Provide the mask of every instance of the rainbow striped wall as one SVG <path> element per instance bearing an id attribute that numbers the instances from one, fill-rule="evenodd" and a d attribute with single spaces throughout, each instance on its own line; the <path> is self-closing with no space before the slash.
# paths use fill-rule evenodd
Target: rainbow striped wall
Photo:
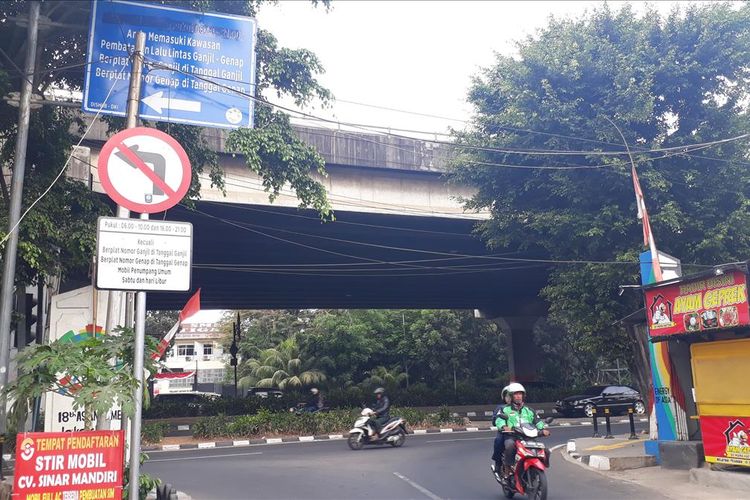
<path id="1" fill-rule="evenodd" d="M 679 398 L 681 391 L 677 380 L 671 368 L 668 342 L 648 342 L 652 374 L 653 390 L 651 397 L 653 406 L 652 410 L 656 417 L 659 440 L 675 440 L 679 439 L 677 420 L 678 422 L 678 412 L 684 414 L 684 409 L 680 407 Z M 642 286 L 656 283 L 653 271 L 651 255 L 648 251 L 640 254 Z"/>

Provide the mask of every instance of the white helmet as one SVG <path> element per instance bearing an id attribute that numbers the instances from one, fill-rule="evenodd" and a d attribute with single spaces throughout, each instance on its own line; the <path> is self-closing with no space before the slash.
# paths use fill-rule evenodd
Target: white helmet
<path id="1" fill-rule="evenodd" d="M 522 392 L 525 396 L 526 395 L 526 391 L 522 384 L 516 382 L 512 382 L 503 390 L 507 391 L 511 395 L 518 392 Z"/>
<path id="2" fill-rule="evenodd" d="M 313 395 L 317 395 L 319 391 L 317 388 L 311 388 L 311 390 L 310 390 Z"/>

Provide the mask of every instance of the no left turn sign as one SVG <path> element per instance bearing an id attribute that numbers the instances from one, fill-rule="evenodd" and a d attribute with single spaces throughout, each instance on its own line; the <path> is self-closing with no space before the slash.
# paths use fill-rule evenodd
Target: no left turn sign
<path id="1" fill-rule="evenodd" d="M 190 163 L 186 153 L 180 144 L 168 134 L 152 128 L 137 127 L 119 132 L 110 138 L 101 150 L 98 161 L 98 169 L 100 181 L 104 190 L 118 205 L 138 213 L 154 213 L 164 211 L 179 203 L 188 191 L 191 181 Z"/>

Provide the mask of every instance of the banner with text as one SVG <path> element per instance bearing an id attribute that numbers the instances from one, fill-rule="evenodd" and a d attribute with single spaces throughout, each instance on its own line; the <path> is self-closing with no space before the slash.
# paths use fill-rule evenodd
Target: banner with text
<path id="1" fill-rule="evenodd" d="M 750 312 L 748 308 L 747 289 L 747 277 L 742 271 L 732 271 L 725 274 L 699 280 L 687 281 L 645 290 L 646 307 L 650 337 L 664 337 L 675 334 L 698 333 L 702 331 L 750 325 Z"/>
<path id="2" fill-rule="evenodd" d="M 734 417 L 700 416 L 700 424 L 706 461 L 710 463 L 729 464 L 750 467 L 750 442 L 748 438 L 750 434 L 750 417 Z"/>
<path id="3" fill-rule="evenodd" d="M 124 431 L 88 431 L 84 432 L 23 433 L 17 435 L 13 497 L 25 500 L 118 500 L 122 498 L 123 478 Z"/>

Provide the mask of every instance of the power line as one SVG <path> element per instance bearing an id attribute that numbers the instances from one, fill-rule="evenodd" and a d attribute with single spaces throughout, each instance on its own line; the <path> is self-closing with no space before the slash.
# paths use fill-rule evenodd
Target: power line
<path id="1" fill-rule="evenodd" d="M 67 167 L 74 155 L 75 150 L 79 147 L 88 134 L 107 103 L 110 96 L 119 81 L 115 80 L 108 92 L 94 117 L 75 147 L 71 151 L 63 166 L 56 176 L 46 189 L 33 201 L 20 217 L 16 223 L 4 237 L 0 241 L 0 245 L 4 244 L 13 232 L 18 228 L 20 224 L 37 203 L 46 196 L 66 171 Z M 128 65 L 125 62 L 117 75 L 120 76 Z"/>
<path id="2" fill-rule="evenodd" d="M 424 141 L 456 148 L 478 150 L 506 154 L 516 154 L 528 156 L 540 155 L 545 156 L 555 155 L 560 156 L 620 156 L 629 154 L 626 150 L 610 151 L 587 151 L 534 149 L 494 148 L 479 146 L 458 144 L 447 141 L 425 139 Z M 243 96 L 256 102 L 291 113 L 298 114 L 309 118 L 339 125 L 354 126 L 348 123 L 316 116 L 273 103 L 262 98 L 223 84 L 213 79 L 177 68 L 166 66 L 159 62 L 152 60 L 148 62 L 154 67 L 188 75 L 197 79 L 202 80 Z M 682 146 L 662 148 L 654 148 L 638 152 L 639 155 L 644 154 L 673 151 L 689 152 L 691 147 L 711 146 L 739 140 L 750 137 L 750 132 L 734 137 L 713 141 Z M 385 135 L 403 139 L 413 140 L 414 138 L 397 134 L 379 132 Z M 375 131 L 364 129 L 370 132 Z"/>

